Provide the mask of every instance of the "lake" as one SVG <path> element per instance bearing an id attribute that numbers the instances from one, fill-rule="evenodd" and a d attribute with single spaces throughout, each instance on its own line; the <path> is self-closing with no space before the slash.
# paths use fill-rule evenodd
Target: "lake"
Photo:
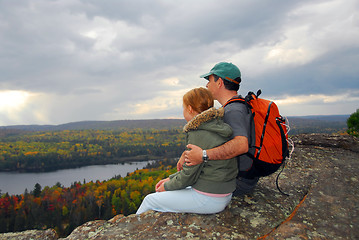
<path id="1" fill-rule="evenodd" d="M 52 172 L 30 173 L 8 172 L 0 172 L 0 187 L 1 193 L 18 194 L 23 194 L 26 188 L 29 192 L 34 189 L 35 184 L 39 183 L 43 189 L 46 186 L 52 186 L 59 182 L 65 187 L 69 187 L 74 181 L 83 183 L 84 179 L 87 182 L 99 180 L 100 181 L 107 180 L 117 175 L 124 177 L 130 172 L 134 171 L 137 169 L 141 169 L 147 165 L 149 161 L 144 161 L 142 162 L 135 162 L 120 164 L 98 165 L 82 167 L 81 168 L 57 170 Z"/>

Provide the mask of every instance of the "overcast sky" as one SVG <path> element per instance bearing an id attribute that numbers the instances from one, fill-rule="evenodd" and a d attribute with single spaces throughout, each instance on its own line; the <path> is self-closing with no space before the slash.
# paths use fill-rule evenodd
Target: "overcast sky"
<path id="1" fill-rule="evenodd" d="M 182 95 L 194 87 L 206 86 L 206 80 L 198 77 L 207 72 L 217 63 L 223 61 L 231 62 L 238 66 L 243 74 L 240 93 L 244 95 L 250 90 L 262 89 L 262 97 L 276 101 L 282 114 L 287 116 L 352 114 L 359 106 L 359 1 L 355 0 L 307 0 L 296 1 L 278 0 L 265 1 L 255 0 L 141 0 L 0 0 L 0 125 L 35 124 L 58 124 L 87 120 L 151 119 L 162 118 L 182 118 Z"/>

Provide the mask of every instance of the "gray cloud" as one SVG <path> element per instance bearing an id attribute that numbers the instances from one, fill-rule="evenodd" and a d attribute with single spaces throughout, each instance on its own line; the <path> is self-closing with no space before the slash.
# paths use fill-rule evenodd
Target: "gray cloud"
<path id="1" fill-rule="evenodd" d="M 229 61 L 239 65 L 243 75 L 242 94 L 249 90 L 263 89 L 264 97 L 283 99 L 298 96 L 322 95 L 333 96 L 349 94 L 357 95 L 359 70 L 354 64 L 358 61 L 359 47 L 357 41 L 359 33 L 358 2 L 351 0 L 344 5 L 339 1 L 303 1 L 297 2 L 278 0 L 268 2 L 258 1 L 167 1 L 163 0 L 149 1 L 72 1 L 29 0 L 25 1 L 0 1 L 0 101 L 7 91 L 22 91 L 30 94 L 25 103 L 16 107 L 0 103 L 0 125 L 31 123 L 61 123 L 73 121 L 181 117 L 181 95 L 191 88 L 205 85 L 206 81 L 198 77 L 220 61 Z M 354 100 L 339 110 L 328 108 L 324 104 L 308 107 L 310 103 L 293 103 L 301 112 L 288 111 L 283 114 L 309 115 L 318 113 L 316 109 L 326 109 L 325 114 L 347 114 L 355 111 Z M 286 104 L 282 109 L 289 109 Z"/>

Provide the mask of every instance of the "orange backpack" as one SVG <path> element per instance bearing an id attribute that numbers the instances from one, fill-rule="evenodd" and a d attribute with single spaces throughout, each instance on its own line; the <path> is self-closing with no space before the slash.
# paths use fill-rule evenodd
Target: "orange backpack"
<path id="1" fill-rule="evenodd" d="M 255 146 L 249 146 L 250 149 L 255 149 L 253 154 L 249 154 L 253 161 L 250 177 L 260 177 L 269 175 L 278 170 L 278 169 L 289 155 L 288 139 L 286 121 L 279 113 L 278 106 L 273 102 L 265 99 L 257 98 L 261 94 L 261 90 L 258 90 L 257 95 L 250 91 L 245 98 L 241 97 L 232 98 L 225 105 L 235 102 L 239 102 L 245 104 L 252 113 L 252 121 L 254 122 L 255 134 Z"/>

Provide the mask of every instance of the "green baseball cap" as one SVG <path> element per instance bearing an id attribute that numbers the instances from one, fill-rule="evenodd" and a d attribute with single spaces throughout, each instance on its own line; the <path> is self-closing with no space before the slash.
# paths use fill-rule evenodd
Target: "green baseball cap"
<path id="1" fill-rule="evenodd" d="M 224 62 L 219 62 L 221 63 L 217 63 L 210 71 L 211 72 L 202 75 L 199 77 L 209 80 L 209 76 L 213 74 L 218 76 L 222 78 L 223 79 L 230 81 L 237 84 L 241 83 L 237 81 L 236 78 L 241 77 L 241 73 L 237 66 L 233 65 L 235 64 Z"/>

